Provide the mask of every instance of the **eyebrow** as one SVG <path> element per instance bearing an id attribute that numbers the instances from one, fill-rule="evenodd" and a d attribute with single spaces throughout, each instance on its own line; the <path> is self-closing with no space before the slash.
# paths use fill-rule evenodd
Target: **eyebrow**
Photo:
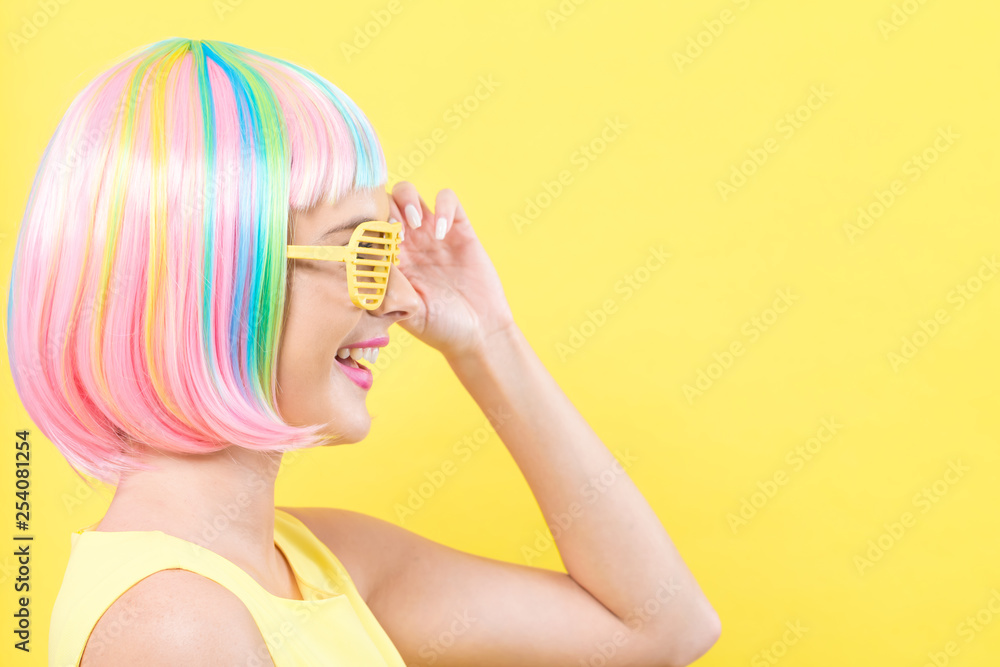
<path id="1" fill-rule="evenodd" d="M 361 223 L 372 220 L 371 216 L 365 215 L 358 215 L 345 222 L 330 229 L 323 234 L 318 240 L 322 240 L 338 232 L 357 227 Z"/>
<path id="2" fill-rule="evenodd" d="M 338 232 L 354 228 L 363 222 L 374 220 L 378 218 L 372 218 L 364 214 L 361 214 L 354 217 L 349 220 L 326 231 L 318 240 L 322 240 Z M 387 196 L 391 203 L 391 195 L 387 192 Z M 391 206 L 390 208 L 390 218 L 391 216 Z"/>

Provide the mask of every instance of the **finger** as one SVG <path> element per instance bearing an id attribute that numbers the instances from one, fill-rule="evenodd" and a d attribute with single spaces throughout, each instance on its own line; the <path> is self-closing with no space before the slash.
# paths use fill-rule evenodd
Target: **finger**
<path id="1" fill-rule="evenodd" d="M 424 219 L 423 205 L 415 186 L 411 183 L 407 181 L 400 181 L 393 186 L 392 197 L 397 207 L 397 210 L 402 212 L 401 220 L 405 219 L 412 229 L 416 229 L 420 227 Z"/>
<path id="2" fill-rule="evenodd" d="M 400 210 L 392 196 L 390 192 L 388 197 L 389 203 L 390 212 L 389 216 L 390 222 L 396 222 L 403 221 L 403 217 L 400 212 Z"/>
<path id="3" fill-rule="evenodd" d="M 404 218 L 400 213 L 399 209 L 392 197 L 391 193 L 387 193 L 388 195 L 390 212 L 388 221 L 391 223 L 401 222 Z M 406 228 L 405 225 L 400 230 L 400 241 L 405 240 L 405 232 Z"/>
<path id="4" fill-rule="evenodd" d="M 444 238 L 446 234 L 451 227 L 455 218 L 459 205 L 457 196 L 452 189 L 446 188 L 439 191 L 436 198 L 435 207 L 435 238 L 440 240 Z"/>
<path id="5" fill-rule="evenodd" d="M 454 219 L 454 223 L 469 223 L 469 220 L 460 202 L 458 202 L 456 211 Z"/>

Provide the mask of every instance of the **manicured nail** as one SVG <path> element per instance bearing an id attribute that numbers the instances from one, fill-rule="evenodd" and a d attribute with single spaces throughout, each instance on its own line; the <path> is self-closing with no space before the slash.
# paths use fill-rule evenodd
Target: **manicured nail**
<path id="1" fill-rule="evenodd" d="M 435 235 L 436 239 L 443 239 L 445 235 L 447 227 L 447 219 L 444 217 L 442 217 L 437 219 Z"/>
<path id="2" fill-rule="evenodd" d="M 421 214 L 413 204 L 408 204 L 405 208 L 405 214 L 410 225 L 415 229 L 421 227 Z"/>

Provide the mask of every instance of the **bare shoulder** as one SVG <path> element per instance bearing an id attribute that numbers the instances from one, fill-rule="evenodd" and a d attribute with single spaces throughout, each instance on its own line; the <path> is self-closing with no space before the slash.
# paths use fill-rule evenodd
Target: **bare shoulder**
<path id="1" fill-rule="evenodd" d="M 169 569 L 156 572 L 132 586 L 111 605 L 95 626 L 84 651 L 80 667 L 103 667 L 112 665 L 139 664 L 149 667 L 184 664 L 192 666 L 228 664 L 273 665 L 263 638 L 251 614 L 239 597 L 221 585 L 197 573 L 178 569 Z"/>
<path id="2" fill-rule="evenodd" d="M 384 572 L 392 570 L 388 559 L 398 552 L 394 547 L 402 529 L 387 521 L 355 511 L 338 508 L 320 507 L 277 507 L 298 518 L 331 551 L 347 570 L 355 587 L 366 602 L 370 602 L 372 594 L 382 580 Z"/>

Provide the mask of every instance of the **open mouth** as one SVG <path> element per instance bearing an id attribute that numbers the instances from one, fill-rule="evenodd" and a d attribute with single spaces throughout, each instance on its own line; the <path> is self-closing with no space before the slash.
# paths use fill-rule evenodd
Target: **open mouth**
<path id="1" fill-rule="evenodd" d="M 356 385 L 366 392 L 372 385 L 374 368 L 379 352 L 379 347 L 346 347 L 338 349 L 335 357 L 337 362 L 341 365 L 346 376 Z M 382 342 L 384 338 L 377 341 Z"/>
<path id="2" fill-rule="evenodd" d="M 336 354 L 336 360 L 342 364 L 349 367 L 363 369 L 370 369 L 375 363 L 378 357 L 379 351 L 379 347 L 364 347 L 360 348 L 340 348 Z"/>
<path id="3" fill-rule="evenodd" d="M 343 358 L 337 357 L 336 360 L 337 362 L 349 367 L 361 369 L 362 367 L 355 359 L 351 357 Z"/>

